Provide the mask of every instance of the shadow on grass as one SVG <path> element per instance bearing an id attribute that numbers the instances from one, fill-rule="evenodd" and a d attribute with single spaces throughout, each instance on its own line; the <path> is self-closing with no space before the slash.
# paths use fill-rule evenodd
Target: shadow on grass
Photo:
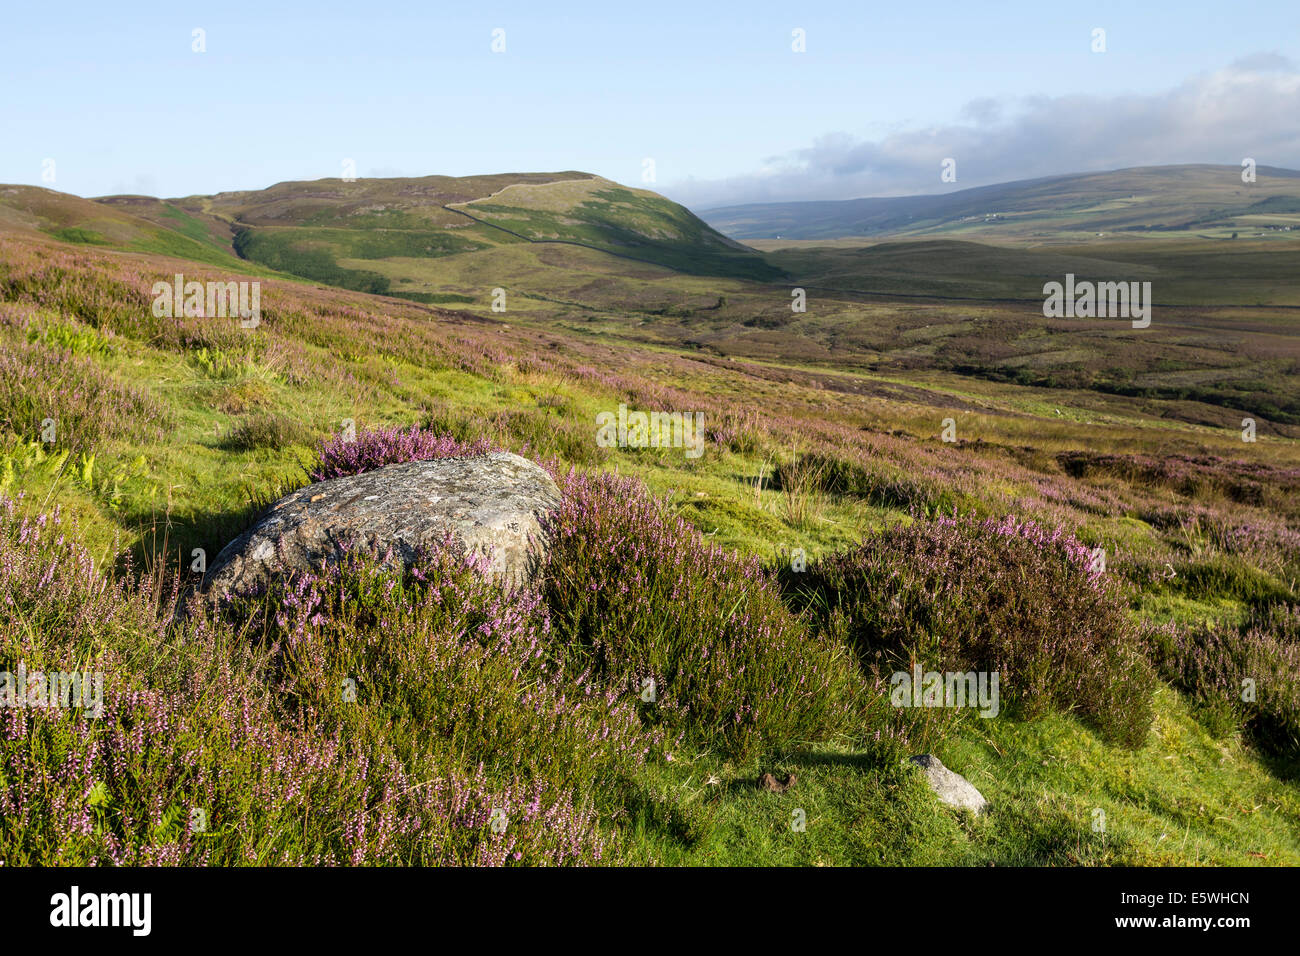
<path id="1" fill-rule="evenodd" d="M 223 548 L 254 524 L 275 499 L 250 490 L 245 504 L 215 511 L 201 511 L 190 514 L 162 513 L 152 510 L 123 514 L 123 525 L 138 532 L 136 544 L 117 558 L 117 572 L 126 570 L 128 563 L 137 569 L 152 569 L 160 565 L 186 573 L 192 572 L 196 581 L 201 578 L 200 570 L 211 564 Z M 196 550 L 202 550 L 201 562 Z"/>
<path id="2" fill-rule="evenodd" d="M 1300 756 L 1294 755 L 1284 756 L 1272 755 L 1257 751 L 1261 765 L 1274 777 L 1284 782 L 1291 783 L 1300 782 Z"/>

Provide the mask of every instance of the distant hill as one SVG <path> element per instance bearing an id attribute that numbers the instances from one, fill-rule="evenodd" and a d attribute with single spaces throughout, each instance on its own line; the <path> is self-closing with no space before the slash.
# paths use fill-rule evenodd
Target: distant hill
<path id="1" fill-rule="evenodd" d="M 232 245 L 228 227 L 223 238 L 221 224 L 192 215 L 173 203 L 148 197 L 112 197 L 102 200 L 90 200 L 40 187 L 0 184 L 0 232 L 43 234 L 70 243 L 112 248 L 124 251 L 157 254 L 247 270 L 247 264 L 239 262 Z"/>
<path id="2" fill-rule="evenodd" d="M 346 288 L 433 302 L 447 299 L 429 281 L 429 261 L 519 244 L 569 244 L 694 275 L 765 280 L 782 274 L 755 251 L 718 233 L 688 210 L 651 191 L 630 188 L 587 173 L 570 171 L 479 176 L 284 182 L 265 189 L 165 200 L 142 196 L 112 196 L 89 200 L 36 187 L 0 185 L 0 230 L 41 232 L 64 241 L 163 254 L 230 266 L 237 258 L 280 272 Z"/>
<path id="3" fill-rule="evenodd" d="M 1257 166 L 1255 184 L 1243 183 L 1239 166 L 1185 165 L 1138 168 L 1019 181 L 931 195 L 827 201 L 750 204 L 704 210 L 700 215 L 709 224 L 735 239 L 807 240 L 852 237 L 889 238 L 913 237 L 1004 238 L 1019 241 L 1077 241 L 1098 236 L 1199 235 L 1214 238 L 1300 235 L 1300 171 Z"/>
<path id="4" fill-rule="evenodd" d="M 229 220 L 235 233 L 234 247 L 241 256 L 279 270 L 354 289 L 436 302 L 438 294 L 401 288 L 405 284 L 418 285 L 426 272 L 421 262 L 523 242 L 574 244 L 688 273 L 762 279 L 779 274 L 755 252 L 719 234 L 683 207 L 654 193 L 626 187 L 590 174 L 571 171 L 484 176 L 283 183 L 262 191 L 180 199 L 178 204 L 196 214 L 213 214 Z"/>

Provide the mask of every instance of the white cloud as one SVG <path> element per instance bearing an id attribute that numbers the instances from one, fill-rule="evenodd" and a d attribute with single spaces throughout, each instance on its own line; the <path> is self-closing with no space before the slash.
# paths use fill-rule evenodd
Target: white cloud
<path id="1" fill-rule="evenodd" d="M 958 124 L 898 131 L 878 139 L 861 139 L 842 132 L 824 135 L 802 150 L 762 160 L 763 171 L 714 181 L 684 180 L 664 189 L 665 194 L 696 209 L 740 203 L 888 196 L 933 193 L 1028 178 L 1147 165 L 1214 163 L 1237 165 L 1247 156 L 1263 165 L 1300 168 L 1300 68 L 1279 54 L 1263 53 L 1240 59 L 1221 70 L 1198 74 L 1164 93 L 1107 97 L 1083 94 L 1054 97 L 1035 96 L 1002 101 L 982 97 L 965 104 Z M 957 182 L 941 183 L 939 169 L 948 156 L 957 161 Z"/>

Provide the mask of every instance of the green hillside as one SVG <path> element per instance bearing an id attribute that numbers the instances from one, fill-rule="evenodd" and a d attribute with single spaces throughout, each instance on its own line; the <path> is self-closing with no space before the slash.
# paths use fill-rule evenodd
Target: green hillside
<path id="1" fill-rule="evenodd" d="M 115 208 L 170 231 L 175 232 L 227 255 L 234 255 L 233 233 L 230 223 L 219 217 L 194 209 L 186 210 L 175 202 L 147 196 L 133 195 L 119 195 L 96 198 L 94 202 Z"/>
<path id="2" fill-rule="evenodd" d="M 173 257 L 249 272 L 248 264 L 241 261 L 227 242 L 223 243 L 213 225 L 172 203 L 147 197 L 111 197 L 101 200 L 91 200 L 39 187 L 3 184 L 0 188 L 0 231 L 25 235 L 43 234 L 68 243 Z"/>
<path id="3" fill-rule="evenodd" d="M 266 190 L 186 198 L 175 203 L 196 215 L 210 215 L 228 221 L 239 256 L 279 270 L 341 287 L 429 302 L 443 301 L 441 291 L 421 285 L 422 262 L 520 243 L 558 243 L 584 246 L 629 259 L 664 265 L 684 273 L 762 279 L 780 274 L 752 250 L 722 236 L 684 208 L 649 191 L 629 189 L 587 173 L 571 172 L 404 179 L 329 180 L 278 184 Z"/>
<path id="4" fill-rule="evenodd" d="M 777 278 L 782 272 L 753 250 L 719 234 L 685 208 L 650 191 L 628 188 L 586 173 L 569 171 L 478 176 L 286 182 L 261 190 L 164 200 L 141 196 L 113 196 L 90 200 L 35 187 L 0 187 L 0 231 L 39 232 L 67 242 L 166 255 L 247 271 L 247 263 L 332 286 L 430 303 L 467 301 L 428 282 L 428 262 L 524 244 L 583 247 L 633 262 L 664 266 L 680 274 L 762 280 Z M 476 286 L 472 295 L 486 299 L 493 287 L 509 287 L 509 275 L 497 275 Z"/>

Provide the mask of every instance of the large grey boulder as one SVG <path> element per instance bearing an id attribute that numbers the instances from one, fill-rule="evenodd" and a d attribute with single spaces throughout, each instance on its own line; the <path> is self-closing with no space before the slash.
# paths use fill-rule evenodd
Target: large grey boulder
<path id="1" fill-rule="evenodd" d="M 441 544 L 450 533 L 458 550 L 480 557 L 488 574 L 513 588 L 532 580 L 546 544 L 540 520 L 560 504 L 560 493 L 549 473 L 534 463 L 509 452 L 396 464 L 364 473 L 315 483 L 284 497 L 267 510 L 249 530 L 224 548 L 210 566 L 203 587 L 211 594 L 248 593 L 275 577 L 299 570 L 318 570 L 350 551 L 363 551 L 408 565 L 419 549 Z"/>
<path id="2" fill-rule="evenodd" d="M 910 762 L 921 767 L 931 788 L 942 803 L 960 809 L 967 809 L 978 815 L 988 806 L 987 801 L 979 791 L 963 777 L 945 767 L 938 758 L 930 754 L 921 754 L 910 757 Z"/>

